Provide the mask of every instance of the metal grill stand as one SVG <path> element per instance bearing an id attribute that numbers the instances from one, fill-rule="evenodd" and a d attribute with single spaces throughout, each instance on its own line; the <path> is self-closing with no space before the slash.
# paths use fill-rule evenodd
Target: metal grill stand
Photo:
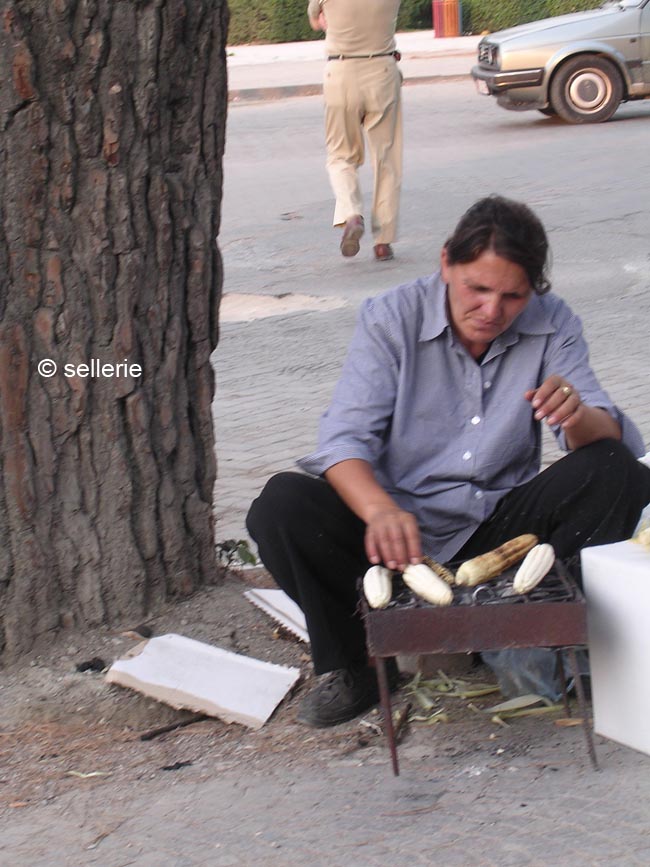
<path id="1" fill-rule="evenodd" d="M 390 693 L 384 659 L 400 654 L 413 655 L 444 653 L 477 652 L 515 648 L 543 647 L 567 650 L 577 696 L 588 751 L 594 770 L 598 767 L 575 648 L 587 645 L 586 602 L 578 587 L 558 560 L 553 571 L 531 594 L 523 596 L 512 593 L 512 575 L 507 573 L 498 581 L 475 588 L 455 588 L 455 597 L 451 606 L 437 607 L 417 599 L 405 588 L 398 589 L 394 599 L 386 609 L 369 609 L 362 597 L 362 609 L 369 655 L 375 659 L 381 704 L 394 775 L 399 775 L 397 749 L 392 718 Z M 564 672 L 561 668 L 564 706 L 569 716 Z"/>

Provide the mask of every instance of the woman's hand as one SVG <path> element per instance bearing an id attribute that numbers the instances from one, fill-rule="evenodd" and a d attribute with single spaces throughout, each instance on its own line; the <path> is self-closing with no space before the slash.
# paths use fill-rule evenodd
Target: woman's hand
<path id="1" fill-rule="evenodd" d="M 558 375 L 553 375 L 548 378 L 537 389 L 526 391 L 525 398 L 530 401 L 534 410 L 534 416 L 537 421 L 546 420 L 549 425 L 553 426 L 559 424 L 564 430 L 579 423 L 579 416 L 582 405 L 579 393 L 575 390 L 571 384 Z"/>
<path id="2" fill-rule="evenodd" d="M 622 432 L 619 423 L 603 408 L 584 405 L 579 394 L 570 382 L 558 375 L 551 375 L 536 389 L 525 391 L 525 398 L 531 402 L 534 412 L 534 418 L 538 421 L 545 420 L 550 426 L 559 425 L 565 433 L 566 443 L 569 449 L 575 449 L 606 438 L 621 440 Z"/>
<path id="3" fill-rule="evenodd" d="M 374 564 L 382 563 L 390 569 L 402 569 L 410 563 L 420 563 L 422 556 L 419 527 L 416 518 L 410 513 L 400 508 L 390 495 L 378 483 L 368 462 L 358 459 L 347 459 L 327 469 L 325 477 L 346 504 L 366 524 L 365 548 L 368 559 Z"/>
<path id="4" fill-rule="evenodd" d="M 396 506 L 379 506 L 368 511 L 365 539 L 366 554 L 371 563 L 375 564 L 383 562 L 389 569 L 397 569 L 401 571 L 410 563 L 420 563 L 422 556 L 420 533 L 416 519 L 412 514 L 401 509 Z"/>

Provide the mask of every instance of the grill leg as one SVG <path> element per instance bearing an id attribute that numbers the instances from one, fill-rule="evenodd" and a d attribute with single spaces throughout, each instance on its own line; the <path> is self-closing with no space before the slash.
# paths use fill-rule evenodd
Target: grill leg
<path id="1" fill-rule="evenodd" d="M 390 751 L 393 772 L 395 776 L 399 776 L 399 771 L 397 753 L 397 749 L 392 716 L 391 701 L 385 665 L 385 658 L 377 656 L 375 661 L 379 690 L 381 706 L 385 729 Z"/>
<path id="2" fill-rule="evenodd" d="M 589 720 L 587 715 L 587 711 L 583 687 L 578 663 L 574 647 L 569 647 L 567 650 L 571 664 L 572 671 L 574 679 L 580 712 L 582 719 L 582 725 L 586 740 L 589 754 L 594 770 L 599 770 Z"/>
<path id="3" fill-rule="evenodd" d="M 562 685 L 562 698 L 565 715 L 570 718 L 571 715 L 571 711 L 568 699 L 567 688 L 567 680 L 562 655 L 563 651 L 561 647 L 557 651 L 557 658 L 560 677 Z"/>

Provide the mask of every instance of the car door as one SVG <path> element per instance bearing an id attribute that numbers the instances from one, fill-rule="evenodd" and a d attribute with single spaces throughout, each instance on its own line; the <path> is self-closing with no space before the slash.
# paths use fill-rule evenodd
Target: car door
<path id="1" fill-rule="evenodd" d="M 647 1 L 641 11 L 640 33 L 641 41 L 641 54 L 643 66 L 643 79 L 646 84 L 650 85 L 650 0 Z"/>

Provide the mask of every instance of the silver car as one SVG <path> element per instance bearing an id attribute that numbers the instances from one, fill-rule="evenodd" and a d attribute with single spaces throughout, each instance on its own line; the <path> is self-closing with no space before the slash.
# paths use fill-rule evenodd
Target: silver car
<path id="1" fill-rule="evenodd" d="M 512 110 L 536 109 L 548 115 L 558 115 L 570 123 L 592 123 L 606 121 L 613 115 L 621 101 L 650 98 L 650 0 L 620 0 L 620 2 L 606 2 L 598 9 L 551 18 L 513 27 L 484 37 L 478 45 L 478 64 L 472 68 L 472 75 L 480 93 L 496 96 L 499 105 Z"/>

